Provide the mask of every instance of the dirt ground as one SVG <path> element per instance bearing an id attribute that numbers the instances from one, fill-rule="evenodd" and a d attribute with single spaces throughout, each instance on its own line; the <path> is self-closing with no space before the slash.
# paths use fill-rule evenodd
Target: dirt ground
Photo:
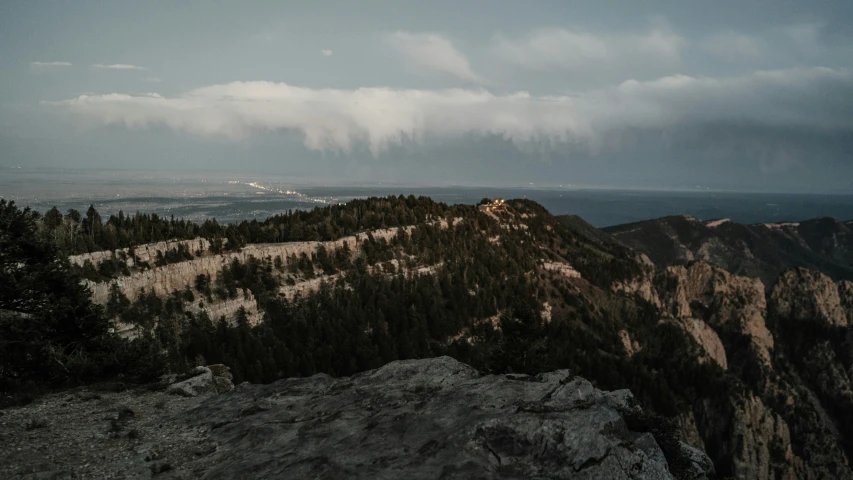
<path id="1" fill-rule="evenodd" d="M 181 471 L 180 466 L 215 452 L 216 446 L 206 440 L 206 432 L 179 426 L 169 418 L 198 404 L 207 396 L 189 398 L 168 394 L 164 390 L 141 387 L 126 389 L 119 383 L 86 387 L 43 396 L 27 406 L 8 408 L 0 411 L 0 478 L 55 479 L 99 479 L 196 478 L 192 471 Z"/>

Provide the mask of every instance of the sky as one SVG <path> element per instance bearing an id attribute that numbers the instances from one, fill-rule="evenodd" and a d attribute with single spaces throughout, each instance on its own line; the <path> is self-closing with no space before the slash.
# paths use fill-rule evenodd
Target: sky
<path id="1" fill-rule="evenodd" d="M 325 179 L 330 182 L 680 188 L 750 191 L 853 193 L 853 1 L 728 0 L 466 1 L 313 1 L 173 2 L 4 0 L 0 12 L 0 166 L 138 169 L 271 173 Z"/>

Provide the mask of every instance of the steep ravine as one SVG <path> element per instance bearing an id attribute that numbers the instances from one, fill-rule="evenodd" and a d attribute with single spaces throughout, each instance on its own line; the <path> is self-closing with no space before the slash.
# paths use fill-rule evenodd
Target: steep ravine
<path id="1" fill-rule="evenodd" d="M 737 276 L 703 262 L 693 262 L 686 266 L 667 267 L 630 285 L 614 284 L 613 290 L 633 292 L 646 299 L 652 292 L 667 321 L 680 325 L 700 347 L 699 361 L 712 361 L 736 376 L 746 386 L 745 395 L 736 398 L 706 399 L 693 406 L 691 413 L 682 419 L 682 434 L 686 441 L 695 432 L 723 476 L 764 479 L 785 478 L 853 478 L 849 464 L 853 403 L 850 320 L 851 289 L 848 281 L 835 282 L 822 273 L 795 268 L 784 273 L 768 292 L 760 280 Z M 631 349 L 644 348 L 641 343 Z"/>

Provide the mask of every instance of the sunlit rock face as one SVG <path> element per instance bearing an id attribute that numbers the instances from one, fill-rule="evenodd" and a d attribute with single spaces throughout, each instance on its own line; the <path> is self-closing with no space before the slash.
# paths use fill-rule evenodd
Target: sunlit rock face
<path id="1" fill-rule="evenodd" d="M 749 337 L 757 354 L 764 364 L 769 366 L 770 352 L 773 348 L 774 340 L 765 322 L 767 308 L 764 287 L 760 280 L 737 276 L 703 262 L 695 262 L 688 266 L 678 266 L 668 267 L 657 279 L 658 287 L 664 312 L 676 318 L 686 318 L 699 319 L 717 331 L 737 331 Z M 686 329 L 710 352 L 719 350 L 714 344 L 705 344 L 704 338 L 709 338 L 712 343 L 716 343 L 710 335 L 698 335 L 707 330 L 694 322 L 689 322 L 693 328 Z"/>
<path id="2" fill-rule="evenodd" d="M 851 290 L 851 282 L 845 281 L 839 285 L 830 278 L 822 273 L 801 268 L 795 268 L 784 273 L 773 287 L 770 297 L 770 301 L 775 312 L 782 317 L 789 317 L 802 320 L 813 319 L 819 320 L 833 326 L 847 326 L 850 322 Z"/>

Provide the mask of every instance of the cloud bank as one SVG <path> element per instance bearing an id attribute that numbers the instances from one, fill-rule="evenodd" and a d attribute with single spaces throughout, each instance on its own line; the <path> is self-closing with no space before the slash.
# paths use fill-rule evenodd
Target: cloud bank
<path id="1" fill-rule="evenodd" d="M 52 67 L 69 67 L 73 65 L 68 62 L 59 61 L 51 62 L 40 62 L 31 62 L 30 66 L 35 68 Z"/>
<path id="2" fill-rule="evenodd" d="M 400 53 L 413 69 L 423 72 L 432 72 L 459 79 L 470 83 L 483 84 L 483 79 L 473 71 L 466 56 L 455 48 L 449 40 L 441 35 L 430 33 L 411 33 L 403 31 L 399 31 L 387 36 L 386 42 Z"/>
<path id="3" fill-rule="evenodd" d="M 549 145 L 566 144 L 595 149 L 623 131 L 640 129 L 665 131 L 723 125 L 782 130 L 794 128 L 807 131 L 853 132 L 853 71 L 847 69 L 799 68 L 758 72 L 724 79 L 677 75 L 646 81 L 631 80 L 611 88 L 592 90 L 578 96 L 533 96 L 524 92 L 500 95 L 481 89 L 426 90 L 374 88 L 348 90 L 307 88 L 269 82 L 237 82 L 200 88 L 176 97 L 165 97 L 154 93 L 143 95 L 115 94 L 82 96 L 64 101 L 46 103 L 102 125 L 120 124 L 132 128 L 162 126 L 200 136 L 241 140 L 257 132 L 300 131 L 307 149 L 346 152 L 359 145 L 366 145 L 376 155 L 392 145 L 456 139 L 466 136 L 501 136 L 521 146 L 526 144 Z"/>
<path id="4" fill-rule="evenodd" d="M 127 64 L 95 64 L 91 66 L 95 68 L 102 69 L 127 70 L 147 70 L 143 67 Z"/>

